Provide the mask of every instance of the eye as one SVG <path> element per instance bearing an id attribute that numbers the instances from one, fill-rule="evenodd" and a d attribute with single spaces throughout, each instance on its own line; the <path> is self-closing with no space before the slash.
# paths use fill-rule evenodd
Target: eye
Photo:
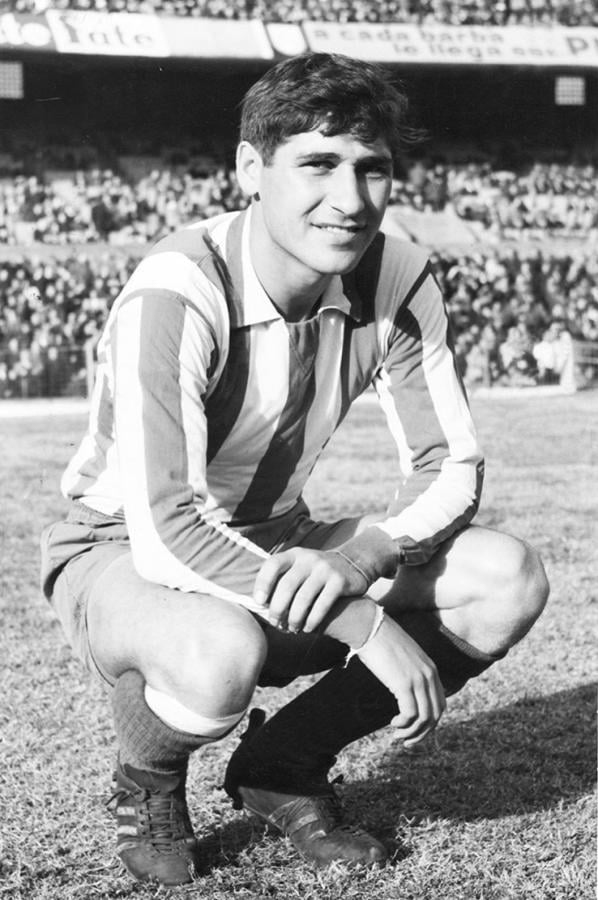
<path id="1" fill-rule="evenodd" d="M 325 173 L 333 170 L 336 164 L 334 160 L 326 158 L 314 158 L 306 160 L 302 164 L 302 168 L 306 168 L 311 170 L 315 173 Z"/>
<path id="2" fill-rule="evenodd" d="M 363 173 L 367 179 L 386 179 L 390 178 L 392 174 L 390 166 L 383 163 L 369 165 L 364 167 Z"/>

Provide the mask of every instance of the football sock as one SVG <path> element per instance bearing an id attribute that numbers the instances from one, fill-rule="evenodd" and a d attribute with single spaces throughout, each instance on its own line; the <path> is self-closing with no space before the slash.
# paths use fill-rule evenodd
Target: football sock
<path id="1" fill-rule="evenodd" d="M 398 704 L 394 696 L 367 668 L 357 657 L 353 657 L 346 668 L 335 668 L 325 675 L 314 685 L 285 706 L 263 725 L 248 735 L 244 743 L 243 766 L 248 777 L 240 783 L 281 789 L 290 788 L 305 794 L 323 792 L 327 773 L 340 750 L 352 742 L 389 724 L 398 712 Z M 477 676 L 499 658 L 478 650 L 447 629 L 433 612 L 408 612 L 396 619 L 436 664 L 446 695 L 454 694 L 471 678 Z"/>
<path id="2" fill-rule="evenodd" d="M 208 717 L 195 712 L 182 704 L 176 698 L 150 687 L 146 682 L 144 690 L 144 696 L 147 706 L 161 721 L 175 730 L 200 735 L 204 737 L 216 740 L 228 733 L 238 724 L 246 713 L 246 709 L 224 717 Z"/>
<path id="3" fill-rule="evenodd" d="M 112 708 L 121 764 L 127 764 L 135 768 L 163 773 L 179 772 L 185 768 L 190 754 L 202 745 L 212 742 L 232 729 L 244 714 L 240 712 L 232 724 L 228 724 L 222 729 L 223 720 L 206 720 L 213 725 L 209 735 L 191 733 L 169 725 L 147 704 L 144 678 L 137 670 L 128 670 L 119 677 L 112 692 Z M 214 727 L 219 733 L 214 735 Z"/>

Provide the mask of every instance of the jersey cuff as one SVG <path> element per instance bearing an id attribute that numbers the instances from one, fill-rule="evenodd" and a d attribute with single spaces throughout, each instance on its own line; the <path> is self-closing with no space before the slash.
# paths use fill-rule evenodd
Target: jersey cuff
<path id="1" fill-rule="evenodd" d="M 371 584 L 381 577 L 392 578 L 396 576 L 400 562 L 398 544 L 384 531 L 374 525 L 368 527 L 362 532 L 343 544 L 339 549 L 366 574 Z"/>

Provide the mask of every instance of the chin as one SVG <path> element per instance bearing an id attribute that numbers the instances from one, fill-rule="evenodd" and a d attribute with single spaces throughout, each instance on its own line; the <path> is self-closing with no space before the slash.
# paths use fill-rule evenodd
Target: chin
<path id="1" fill-rule="evenodd" d="M 365 247 L 364 250 L 358 254 L 352 254 L 350 257 L 343 260 L 337 260 L 335 266 L 330 268 L 330 274 L 343 275 L 348 274 L 356 268 L 360 261 L 365 251 Z"/>
<path id="2" fill-rule="evenodd" d="M 353 270 L 358 264 L 367 248 L 367 245 L 356 250 L 331 252 L 333 253 L 318 254 L 320 258 L 316 261 L 312 260 L 312 266 L 323 274 L 334 275 L 343 275 Z"/>

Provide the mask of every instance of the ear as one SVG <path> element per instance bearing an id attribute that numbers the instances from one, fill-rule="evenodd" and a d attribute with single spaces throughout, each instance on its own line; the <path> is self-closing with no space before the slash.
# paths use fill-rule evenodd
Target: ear
<path id="1" fill-rule="evenodd" d="M 251 197 L 259 196 L 262 169 L 263 163 L 261 155 L 249 141 L 241 141 L 237 147 L 236 160 L 236 173 L 239 184 L 244 193 Z"/>

